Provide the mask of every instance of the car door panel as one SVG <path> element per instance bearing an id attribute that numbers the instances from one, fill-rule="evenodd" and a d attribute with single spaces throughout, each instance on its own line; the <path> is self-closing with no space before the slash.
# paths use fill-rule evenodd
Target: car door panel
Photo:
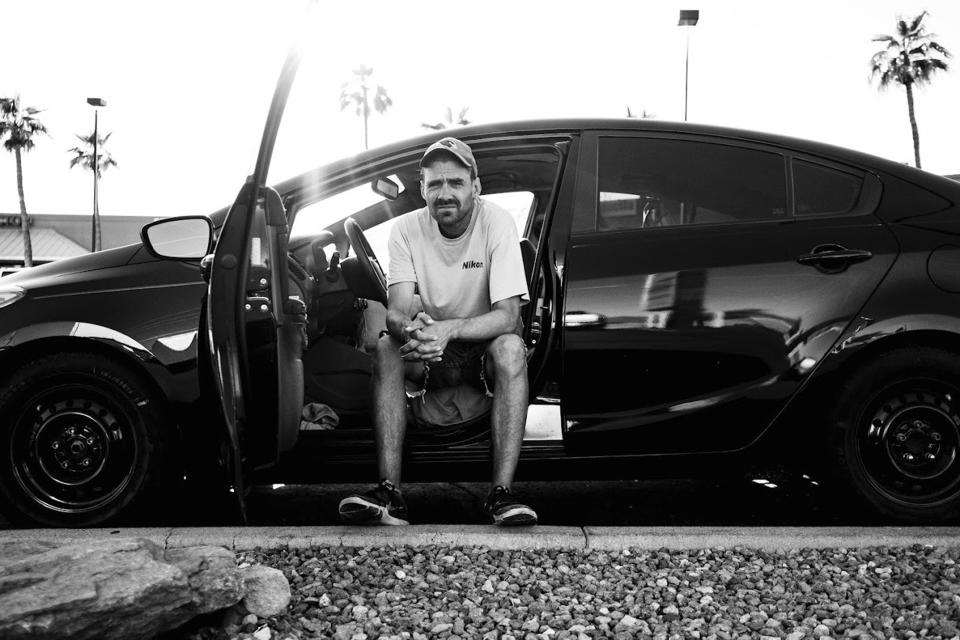
<path id="1" fill-rule="evenodd" d="M 856 315 L 893 262 L 898 249 L 894 238 L 876 217 L 865 215 L 842 218 L 816 218 L 666 227 L 607 232 L 582 231 L 572 236 L 566 260 L 564 395 L 565 439 L 573 450 L 633 453 L 707 452 L 742 448 L 756 438 L 778 413 Z M 824 245 L 870 253 L 832 264 L 797 260 Z"/>

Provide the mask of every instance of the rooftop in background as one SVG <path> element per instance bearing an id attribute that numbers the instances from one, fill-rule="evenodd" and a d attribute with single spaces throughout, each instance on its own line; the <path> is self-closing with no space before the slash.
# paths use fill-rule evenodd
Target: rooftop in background
<path id="1" fill-rule="evenodd" d="M 36 262 L 47 262 L 62 258 L 78 256 L 88 253 L 88 250 L 51 228 L 33 228 L 30 235 L 31 239 L 33 258 Z M 24 248 L 20 229 L 16 227 L 2 226 L 0 230 L 0 263 L 10 263 L 22 261 Z"/>
<path id="2" fill-rule="evenodd" d="M 88 253 L 91 242 L 91 220 L 89 216 L 50 214 L 30 214 L 31 224 L 31 238 L 34 262 L 38 264 Z M 136 216 L 101 216 L 101 236 L 103 250 L 140 242 L 140 229 L 155 218 Z M 23 242 L 20 230 L 20 213 L 0 213 L 0 266 L 23 265 Z"/>

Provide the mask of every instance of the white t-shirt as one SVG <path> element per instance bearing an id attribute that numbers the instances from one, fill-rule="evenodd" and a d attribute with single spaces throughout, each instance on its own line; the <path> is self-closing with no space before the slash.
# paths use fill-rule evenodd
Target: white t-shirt
<path id="1" fill-rule="evenodd" d="M 495 302 L 519 295 L 523 304 L 529 302 L 526 279 L 515 225 L 509 213 L 501 207 L 477 197 L 469 226 L 459 238 L 445 238 L 426 207 L 401 216 L 391 231 L 388 248 L 389 252 L 388 285 L 403 282 L 416 282 L 424 311 L 437 320 L 475 317 L 490 312 Z"/>

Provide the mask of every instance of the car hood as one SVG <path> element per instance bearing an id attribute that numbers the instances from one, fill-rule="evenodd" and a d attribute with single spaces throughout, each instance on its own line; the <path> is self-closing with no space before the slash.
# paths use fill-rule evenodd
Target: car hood
<path id="1" fill-rule="evenodd" d="M 117 248 L 59 260 L 19 271 L 0 280 L 0 285 L 15 284 L 25 288 L 51 282 L 68 275 L 98 271 L 128 264 L 143 248 L 141 244 L 134 244 Z"/>

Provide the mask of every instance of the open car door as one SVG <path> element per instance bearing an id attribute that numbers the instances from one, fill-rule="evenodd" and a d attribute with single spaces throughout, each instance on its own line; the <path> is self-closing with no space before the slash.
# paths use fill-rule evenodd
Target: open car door
<path id="1" fill-rule="evenodd" d="M 299 47 L 293 49 L 286 60 L 271 103 L 254 172 L 242 187 L 223 224 L 210 267 L 207 306 L 208 337 L 213 376 L 220 396 L 227 434 L 226 460 L 241 516 L 245 523 L 246 472 L 272 464 L 296 443 L 303 400 L 302 352 L 305 346 L 306 307 L 304 301 L 291 295 L 288 274 L 288 223 L 280 196 L 265 184 L 279 125 L 300 59 Z"/>

